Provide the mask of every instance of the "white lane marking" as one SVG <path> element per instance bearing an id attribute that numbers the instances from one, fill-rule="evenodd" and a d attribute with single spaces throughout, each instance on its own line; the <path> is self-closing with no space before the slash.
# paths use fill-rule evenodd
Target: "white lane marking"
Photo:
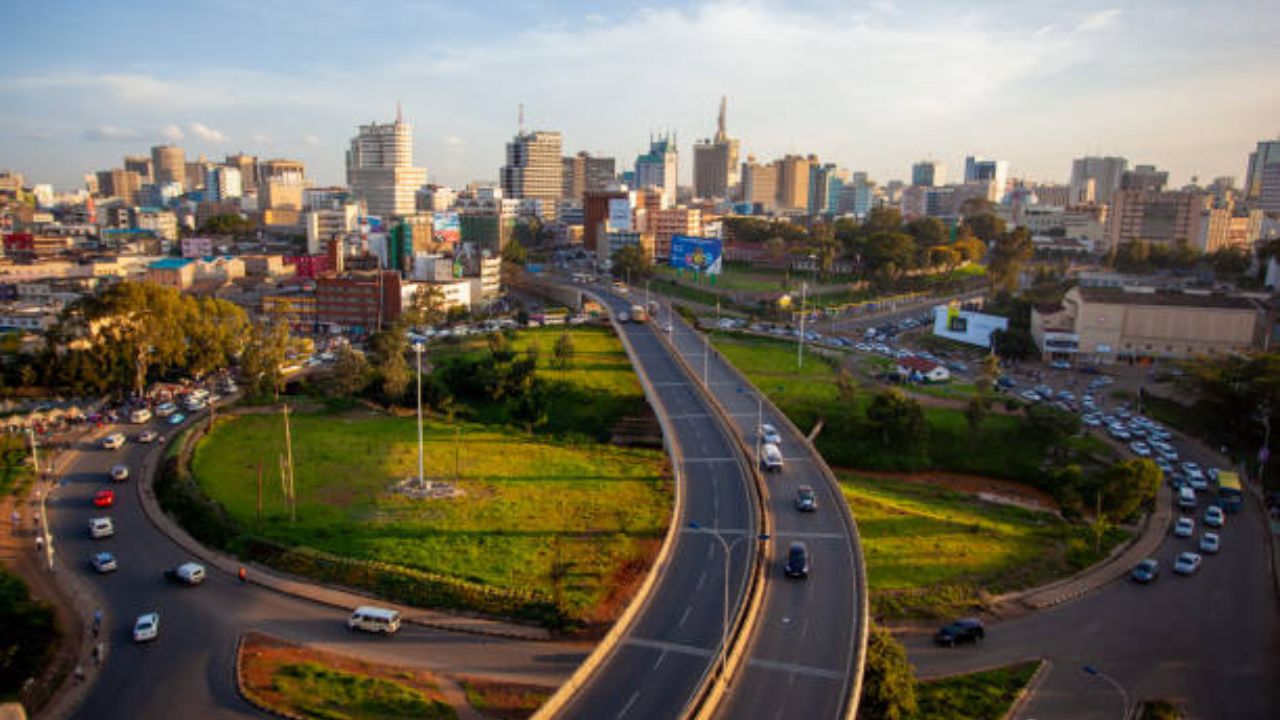
<path id="1" fill-rule="evenodd" d="M 696 590 L 701 590 L 706 580 L 706 572 L 704 571 L 700 575 L 696 585 Z"/>
<path id="2" fill-rule="evenodd" d="M 625 717 L 640 695 L 639 691 L 634 691 L 626 704 L 618 714 L 616 717 L 621 718 Z"/>
<path id="3" fill-rule="evenodd" d="M 843 680 L 845 676 L 840 672 L 796 664 L 760 659 L 750 659 L 749 665 L 755 668 L 801 675 L 830 680 Z"/>
<path id="4" fill-rule="evenodd" d="M 778 539 L 843 539 L 848 536 L 844 533 L 804 532 L 795 533 L 783 532 L 775 533 L 774 537 Z"/>
<path id="5" fill-rule="evenodd" d="M 659 656 L 652 668 L 656 670 L 662 663 L 667 655 L 667 651 L 664 650 Z"/>
<path id="6" fill-rule="evenodd" d="M 690 614 L 692 609 L 691 605 L 685 607 L 685 609 L 678 623 L 678 627 L 683 627 L 687 620 Z"/>
<path id="7" fill-rule="evenodd" d="M 710 649 L 657 640 L 652 640 L 640 638 L 628 638 L 622 642 L 628 645 L 703 657 L 712 657 L 715 653 Z"/>
<path id="8" fill-rule="evenodd" d="M 734 463 L 738 462 L 738 458 L 734 457 L 719 457 L 689 458 L 687 457 L 682 459 L 685 464 L 696 463 Z"/>
<path id="9" fill-rule="evenodd" d="M 703 413 L 694 413 L 692 414 L 671 414 L 667 416 L 669 420 L 699 420 L 711 418 L 711 415 Z"/>
<path id="10" fill-rule="evenodd" d="M 713 535 L 718 534 L 724 536 L 747 534 L 748 530 L 737 528 L 722 528 L 718 529 L 704 528 L 697 529 L 685 527 L 680 530 L 681 533 L 692 534 Z M 844 537 L 843 535 L 838 537 Z"/>

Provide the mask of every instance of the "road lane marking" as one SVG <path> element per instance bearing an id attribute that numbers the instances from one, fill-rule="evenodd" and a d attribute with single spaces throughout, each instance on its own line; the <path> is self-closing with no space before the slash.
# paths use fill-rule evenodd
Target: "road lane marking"
<path id="1" fill-rule="evenodd" d="M 664 650 L 659 656 L 652 668 L 656 670 L 662 663 L 667 655 L 667 651 Z"/>
<path id="2" fill-rule="evenodd" d="M 621 718 L 625 717 L 640 695 L 639 691 L 634 691 L 629 700 L 616 717 Z"/>
<path id="3" fill-rule="evenodd" d="M 711 657 L 716 654 L 710 649 L 657 640 L 652 640 L 640 638 L 629 638 L 623 641 L 627 645 L 702 657 Z"/>
<path id="4" fill-rule="evenodd" d="M 692 610 L 692 606 L 690 605 L 685 607 L 685 609 L 678 623 L 678 627 L 683 627 L 689 616 Z"/>
<path id="5" fill-rule="evenodd" d="M 701 590 L 705 582 L 706 578 L 706 573 L 704 570 L 699 577 L 696 586 L 696 590 Z"/>
<path id="6" fill-rule="evenodd" d="M 748 530 L 737 528 L 699 528 L 697 529 L 687 527 L 679 529 L 682 534 L 705 535 L 713 535 L 718 534 L 723 536 L 748 534 Z M 845 537 L 842 535 L 833 535 L 833 537 Z"/>
<path id="7" fill-rule="evenodd" d="M 701 413 L 695 413 L 691 414 L 670 414 L 667 416 L 669 420 L 701 420 L 710 418 L 711 414 Z"/>
<path id="8" fill-rule="evenodd" d="M 785 532 L 774 533 L 774 537 L 781 539 L 844 539 L 848 536 L 844 533 L 822 532 L 801 532 L 797 533 Z"/>
<path id="9" fill-rule="evenodd" d="M 748 665 L 759 669 L 783 672 L 830 680 L 843 680 L 845 677 L 844 673 L 840 672 L 796 664 L 760 659 L 750 659 Z"/>
<path id="10" fill-rule="evenodd" d="M 696 463 L 734 463 L 738 462 L 738 458 L 730 457 L 718 457 L 696 458 L 687 458 L 682 459 L 685 464 Z"/>

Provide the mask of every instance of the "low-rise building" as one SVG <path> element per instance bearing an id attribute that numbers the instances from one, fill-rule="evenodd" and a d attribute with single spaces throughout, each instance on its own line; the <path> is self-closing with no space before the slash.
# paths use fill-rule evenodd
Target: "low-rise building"
<path id="1" fill-rule="evenodd" d="M 150 263 L 146 277 L 146 281 L 159 285 L 176 289 L 181 291 L 190 288 L 195 279 L 196 270 L 195 260 L 187 258 L 165 258 Z"/>
<path id="2" fill-rule="evenodd" d="M 398 320 L 402 312 L 401 275 L 395 271 L 373 271 L 320 277 L 316 279 L 316 310 L 317 322 L 358 333 L 373 333 Z"/>
<path id="3" fill-rule="evenodd" d="M 950 371 L 938 363 L 922 358 L 913 356 L 900 359 L 897 364 L 897 375 L 909 381 L 936 384 L 949 382 L 951 378 Z"/>

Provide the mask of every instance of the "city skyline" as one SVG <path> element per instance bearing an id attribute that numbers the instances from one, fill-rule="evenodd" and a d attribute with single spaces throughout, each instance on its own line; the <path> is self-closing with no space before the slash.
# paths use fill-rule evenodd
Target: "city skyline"
<path id="1" fill-rule="evenodd" d="M 59 3 L 16 7 L 4 43 L 0 90 L 15 101 L 0 116 L 0 165 L 62 188 L 79 187 L 83 175 L 167 141 L 214 159 L 236 152 L 302 159 L 319 185 L 342 182 L 344 149 L 359 124 L 389 121 L 398 99 L 416 129 L 415 156 L 434 182 L 457 186 L 476 180 L 496 182 L 520 103 L 525 102 L 528 129 L 561 132 L 565 156 L 582 150 L 617 158 L 623 170 L 643 151 L 651 131 L 674 131 L 687 159 L 695 142 L 714 135 L 719 97 L 727 94 L 730 135 L 741 140 L 741 155 L 766 160 L 807 153 L 879 180 L 909 180 L 911 164 L 928 157 L 959 168 L 968 154 L 1008 160 L 1011 176 L 1065 184 L 1076 156 L 1114 155 L 1169 170 L 1171 186 L 1231 174 L 1240 183 L 1256 141 L 1277 137 L 1280 93 L 1266 75 L 1280 55 L 1266 37 L 1280 10 L 1259 2 L 1206 11 L 1189 3 L 1118 3 L 1072 7 L 914 6 L 909 14 L 890 1 L 851 7 L 818 1 L 787 10 L 760 3 L 678 3 L 601 14 L 580 6 L 513 5 L 491 12 L 391 2 L 384 14 L 366 16 L 339 3 L 220 3 L 214 17 L 196 7 L 141 10 L 111 2 L 71 12 Z M 248 49 L 214 39 L 247 26 L 280 30 L 265 43 L 249 38 Z M 65 40 L 55 61 L 42 51 L 36 27 L 57 27 Z M 118 38 L 132 33 L 153 38 L 145 47 L 175 62 L 158 64 Z M 344 43 L 340 62 L 315 49 L 367 31 L 379 42 Z M 437 31 L 412 42 L 413 20 L 430 17 Z M 390 14 L 402 20 L 381 36 L 370 32 Z M 692 184 L 692 161 L 679 167 L 680 184 Z M 308 22 L 283 25 L 304 11 Z"/>

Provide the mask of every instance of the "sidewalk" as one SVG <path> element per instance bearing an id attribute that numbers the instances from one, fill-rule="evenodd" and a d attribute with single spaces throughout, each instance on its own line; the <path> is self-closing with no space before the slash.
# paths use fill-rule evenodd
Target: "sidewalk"
<path id="1" fill-rule="evenodd" d="M 552 639 L 550 632 L 543 628 L 485 618 L 450 614 L 442 612 L 393 604 L 375 597 L 283 574 L 252 563 L 247 569 L 247 581 L 277 592 L 321 604 L 351 610 L 358 606 L 371 604 L 396 609 L 405 621 L 441 630 L 527 641 L 547 641 Z M 193 538 L 162 510 L 155 495 L 153 482 L 159 458 L 163 457 L 165 447 L 161 446 L 143 462 L 136 487 L 144 512 L 157 529 L 194 557 L 232 577 L 236 576 L 244 564 L 236 558 L 203 545 Z"/>

